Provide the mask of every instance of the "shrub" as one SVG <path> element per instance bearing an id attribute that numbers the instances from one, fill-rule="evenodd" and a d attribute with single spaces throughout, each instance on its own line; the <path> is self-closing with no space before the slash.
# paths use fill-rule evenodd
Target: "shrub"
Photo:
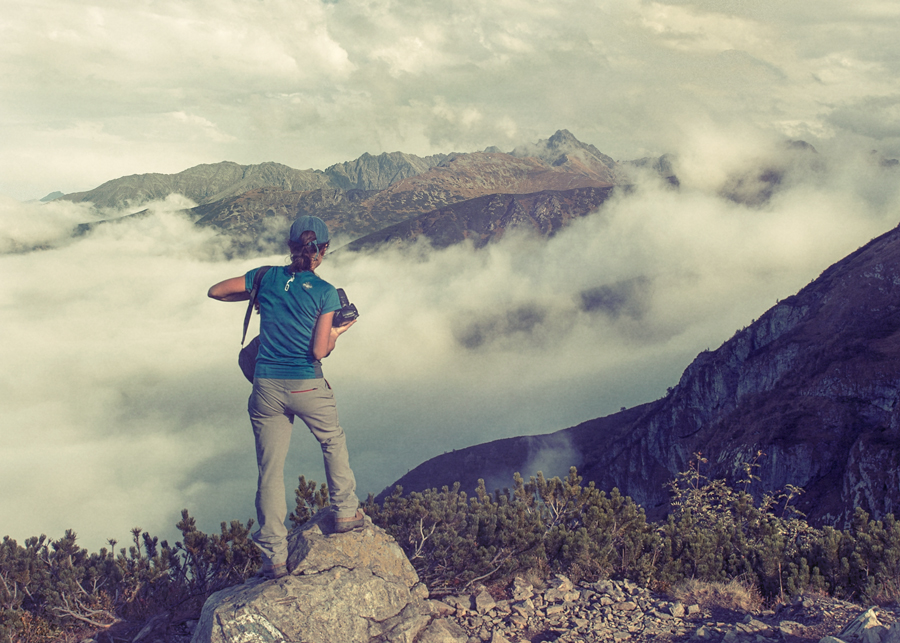
<path id="1" fill-rule="evenodd" d="M 252 520 L 245 526 L 238 521 L 222 523 L 219 534 L 207 535 L 196 529 L 195 520 L 184 510 L 178 526 L 184 539 L 172 546 L 136 528 L 132 531 L 133 545 L 114 554 L 115 542 L 93 554 L 77 545 L 75 532 L 68 530 L 61 539 L 51 542 L 44 536 L 27 539 L 22 547 L 7 536 L 0 545 L 0 641 L 54 641 L 64 632 L 84 627 L 102 629 L 124 620 L 141 620 L 165 612 L 172 615 L 197 613 L 209 594 L 224 587 L 242 582 L 259 567 L 259 554 L 249 537 Z"/>
<path id="2" fill-rule="evenodd" d="M 878 521 L 857 509 L 849 529 L 814 528 L 789 504 L 802 490 L 789 486 L 784 492 L 763 494 L 758 502 L 749 492 L 754 463 L 747 465 L 742 489 L 701 475 L 702 458 L 698 453 L 693 463 L 671 483 L 672 511 L 663 524 L 649 524 L 641 507 L 615 489 L 608 493 L 584 484 L 574 466 L 565 479 L 514 475 L 512 487 L 489 493 L 482 480 L 471 497 L 458 485 L 404 495 L 399 486 L 380 506 L 370 495 L 365 512 L 397 540 L 432 593 L 461 592 L 480 581 L 500 582 L 518 574 L 538 579 L 561 572 L 576 581 L 615 577 L 666 588 L 683 601 L 743 611 L 763 601 L 778 601 L 805 591 L 825 592 L 844 599 L 883 603 L 900 599 L 900 524 L 891 514 Z M 6 536 L 0 544 L 0 641 L 45 642 L 82 628 L 101 629 L 121 620 L 140 621 L 165 612 L 177 619 L 197 614 L 206 598 L 214 591 L 243 581 L 257 570 L 261 558 L 249 535 L 254 521 L 221 523 L 219 533 L 208 535 L 200 531 L 186 509 L 177 525 L 182 537 L 173 547 L 136 527 L 132 532 L 133 544 L 115 553 L 116 542 L 94 554 L 78 546 L 74 531 L 53 542 L 42 536 L 28 539 L 21 545 Z M 291 521 L 297 526 L 328 505 L 328 488 L 300 476 Z"/>

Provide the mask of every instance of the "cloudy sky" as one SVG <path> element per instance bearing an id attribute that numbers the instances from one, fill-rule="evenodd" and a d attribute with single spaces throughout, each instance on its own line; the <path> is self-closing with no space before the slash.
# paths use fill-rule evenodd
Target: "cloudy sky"
<path id="1" fill-rule="evenodd" d="M 562 127 L 618 160 L 674 152 L 683 189 L 672 191 L 651 179 L 545 244 L 513 237 L 478 254 L 462 246 L 438 253 L 329 258 L 321 275 L 346 289 L 364 315 L 325 364 L 335 387 L 363 497 L 382 488 L 430 456 L 485 440 L 558 429 L 662 396 L 698 352 L 716 346 L 837 260 L 899 222 L 898 174 L 872 160 L 900 157 L 899 8 L 894 2 L 666 2 L 268 1 L 86 3 L 71 1 L 0 2 L 0 326 L 7 332 L 0 347 L 0 533 L 19 539 L 74 528 L 88 547 L 126 538 L 134 525 L 168 537 L 182 507 L 189 508 L 210 531 L 222 520 L 251 517 L 255 475 L 245 404 L 249 388 L 235 367 L 243 308 L 206 299 L 208 285 L 283 256 L 227 261 L 222 238 L 192 226 L 177 210 L 190 204 L 177 197 L 153 205 L 153 216 L 99 226 L 92 233 L 72 239 L 73 226 L 98 216 L 81 205 L 27 203 L 52 191 L 77 192 L 130 173 L 176 172 L 204 162 L 277 163 L 321 169 L 363 154 L 397 150 L 419 154 L 512 147 L 545 138 Z M 783 139 L 806 139 L 819 150 L 818 163 L 790 167 L 782 190 L 764 207 L 744 207 L 719 196 L 730 177 L 779 158 Z M 322 481 L 321 457 L 311 435 L 297 431 L 288 470 Z M 614 313 L 580 310 L 583 292 L 614 292 L 626 303 Z"/>
<path id="2" fill-rule="evenodd" d="M 228 160 L 243 164 L 276 161 L 298 168 L 319 168 L 365 153 L 475 151 L 494 144 L 505 150 L 565 128 L 618 160 L 662 154 L 697 136 L 736 129 L 749 134 L 761 130 L 820 144 L 846 139 L 896 156 L 900 150 L 900 95 L 897 90 L 900 6 L 891 0 L 784 2 L 780 0 L 707 0 L 656 2 L 633 0 L 498 0 L 490 3 L 467 0 L 193 0 L 141 0 L 125 3 L 108 0 L 0 0 L 0 192 L 20 200 L 40 198 L 52 191 L 79 192 L 121 175 L 150 172 L 174 173 L 201 163 Z"/>

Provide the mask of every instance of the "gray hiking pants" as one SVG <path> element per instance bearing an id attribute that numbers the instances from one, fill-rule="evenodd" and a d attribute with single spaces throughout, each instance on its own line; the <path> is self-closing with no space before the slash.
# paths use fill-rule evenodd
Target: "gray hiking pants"
<path id="1" fill-rule="evenodd" d="M 275 565 L 286 562 L 288 556 L 285 521 L 287 514 L 284 477 L 284 465 L 291 437 L 293 417 L 297 416 L 305 423 L 321 445 L 330 500 L 335 516 L 341 518 L 356 516 L 358 505 L 355 478 L 350 466 L 344 431 L 339 424 L 336 406 L 332 390 L 324 379 L 295 380 L 255 378 L 248 408 L 255 439 L 259 474 L 256 507 L 259 529 L 252 536 L 268 563 Z"/>

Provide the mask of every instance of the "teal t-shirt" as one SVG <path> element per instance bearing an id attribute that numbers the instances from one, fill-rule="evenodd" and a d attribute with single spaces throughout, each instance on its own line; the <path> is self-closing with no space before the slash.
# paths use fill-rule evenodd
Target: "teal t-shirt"
<path id="1" fill-rule="evenodd" d="M 260 313 L 260 347 L 255 369 L 255 377 L 282 379 L 314 379 L 316 375 L 315 366 L 317 362 L 312 353 L 313 332 L 317 318 L 320 314 L 339 310 L 341 306 L 336 288 L 311 272 L 292 273 L 288 268 L 275 266 L 266 272 L 261 281 L 257 297 Z M 245 284 L 248 291 L 252 290 L 253 280 L 258 268 L 245 274 Z"/>

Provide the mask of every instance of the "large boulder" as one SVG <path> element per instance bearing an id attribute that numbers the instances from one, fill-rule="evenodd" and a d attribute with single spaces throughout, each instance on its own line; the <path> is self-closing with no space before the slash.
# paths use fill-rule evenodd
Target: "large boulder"
<path id="1" fill-rule="evenodd" d="M 279 643 L 285 641 L 302 641 L 306 643 L 412 643 L 432 621 L 427 588 L 419 582 L 416 572 L 396 542 L 367 518 L 364 527 L 345 534 L 333 533 L 330 512 L 321 512 L 289 535 L 289 575 L 277 580 L 252 579 L 241 585 L 219 591 L 206 600 L 192 643 Z"/>

